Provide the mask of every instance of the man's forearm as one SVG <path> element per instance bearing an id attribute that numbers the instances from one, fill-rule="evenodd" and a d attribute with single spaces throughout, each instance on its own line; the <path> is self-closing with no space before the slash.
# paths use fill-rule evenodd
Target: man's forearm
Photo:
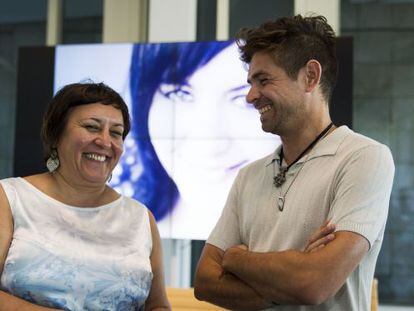
<path id="1" fill-rule="evenodd" d="M 287 251 L 290 253 L 283 256 L 281 253 L 257 253 L 246 251 L 238 251 L 226 255 L 223 261 L 223 268 L 248 284 L 261 295 L 267 299 L 278 303 L 287 304 L 301 304 L 306 303 L 301 298 L 298 292 L 301 282 L 298 270 L 292 271 L 292 262 L 300 260 L 299 258 L 293 258 L 301 255 L 301 252 L 291 251 Z M 284 256 L 290 258 L 284 264 Z"/>
<path id="2" fill-rule="evenodd" d="M 225 308 L 235 310 L 261 310 L 269 307 L 273 304 L 262 297 L 252 288 L 232 274 L 228 273 L 223 274 L 210 274 L 202 277 L 200 276 L 196 279 L 195 286 L 195 294 L 198 299 L 207 301 Z"/>
<path id="3" fill-rule="evenodd" d="M 360 235 L 350 232 L 337 232 L 335 240 L 321 250 L 313 253 L 305 253 L 293 250 L 279 252 L 259 253 L 243 250 L 238 247 L 232 247 L 225 252 L 222 263 L 224 269 L 232 273 L 255 289 L 265 299 L 284 304 L 319 304 L 335 294 L 345 282 L 350 273 L 354 270 L 368 250 L 368 241 Z"/>

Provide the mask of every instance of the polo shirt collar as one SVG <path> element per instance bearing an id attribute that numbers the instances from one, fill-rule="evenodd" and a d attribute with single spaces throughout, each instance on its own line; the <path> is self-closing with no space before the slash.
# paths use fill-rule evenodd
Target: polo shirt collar
<path id="1" fill-rule="evenodd" d="M 345 125 L 344 125 L 337 128 L 327 136 L 317 143 L 314 147 L 310 152 L 310 154 L 305 155 L 300 159 L 299 159 L 297 163 L 305 162 L 305 159 L 309 160 L 323 156 L 330 156 L 335 155 L 341 144 L 347 135 L 353 132 Z M 270 156 L 266 162 L 266 166 L 270 165 L 276 161 L 280 162 L 280 153 L 282 145 L 279 145 L 276 149 L 274 153 Z"/>

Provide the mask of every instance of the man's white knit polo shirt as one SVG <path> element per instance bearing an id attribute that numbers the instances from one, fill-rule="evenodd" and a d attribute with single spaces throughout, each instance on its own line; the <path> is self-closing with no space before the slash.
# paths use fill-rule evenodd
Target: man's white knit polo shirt
<path id="1" fill-rule="evenodd" d="M 311 151 L 290 168 L 286 176 L 286 181 L 281 188 L 274 188 L 273 177 L 279 172 L 278 165 L 280 147 L 273 154 L 248 165 L 239 172 L 230 192 L 222 215 L 207 242 L 223 250 L 238 244 L 246 244 L 251 251 L 259 252 L 280 251 L 290 249 L 303 250 L 311 234 L 329 218 L 336 226 L 336 231 L 351 231 L 359 234 L 366 238 L 370 245 L 370 250 L 336 295 L 319 306 L 275 306 L 273 310 L 338 310 L 357 311 L 370 310 L 370 289 L 378 254 L 382 243 L 394 173 L 394 164 L 388 147 L 354 132 L 345 126 L 341 126 L 317 143 Z M 284 211 L 280 211 L 277 204 L 277 198 L 285 195 Z"/>

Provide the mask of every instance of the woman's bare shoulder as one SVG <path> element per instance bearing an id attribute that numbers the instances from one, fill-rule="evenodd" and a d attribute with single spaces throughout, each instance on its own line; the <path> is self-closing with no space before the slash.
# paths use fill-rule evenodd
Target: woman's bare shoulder
<path id="1" fill-rule="evenodd" d="M 50 182 L 50 174 L 48 173 L 39 173 L 41 174 L 36 174 L 23 177 L 23 179 L 35 186 L 38 185 L 46 184 L 46 183 Z"/>

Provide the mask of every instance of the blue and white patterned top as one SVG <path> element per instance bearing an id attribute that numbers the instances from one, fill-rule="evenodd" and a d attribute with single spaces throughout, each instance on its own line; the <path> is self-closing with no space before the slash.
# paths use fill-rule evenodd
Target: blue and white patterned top
<path id="1" fill-rule="evenodd" d="M 151 286 L 152 276 L 150 261 L 152 242 L 148 211 L 143 205 L 132 199 L 122 196 L 109 204 L 92 208 L 83 208 L 66 205 L 46 195 L 22 178 L 8 178 L 0 181 L 10 204 L 14 221 L 14 231 L 12 241 L 0 280 L 1 289 L 35 304 L 67 310 L 143 310 Z"/>

